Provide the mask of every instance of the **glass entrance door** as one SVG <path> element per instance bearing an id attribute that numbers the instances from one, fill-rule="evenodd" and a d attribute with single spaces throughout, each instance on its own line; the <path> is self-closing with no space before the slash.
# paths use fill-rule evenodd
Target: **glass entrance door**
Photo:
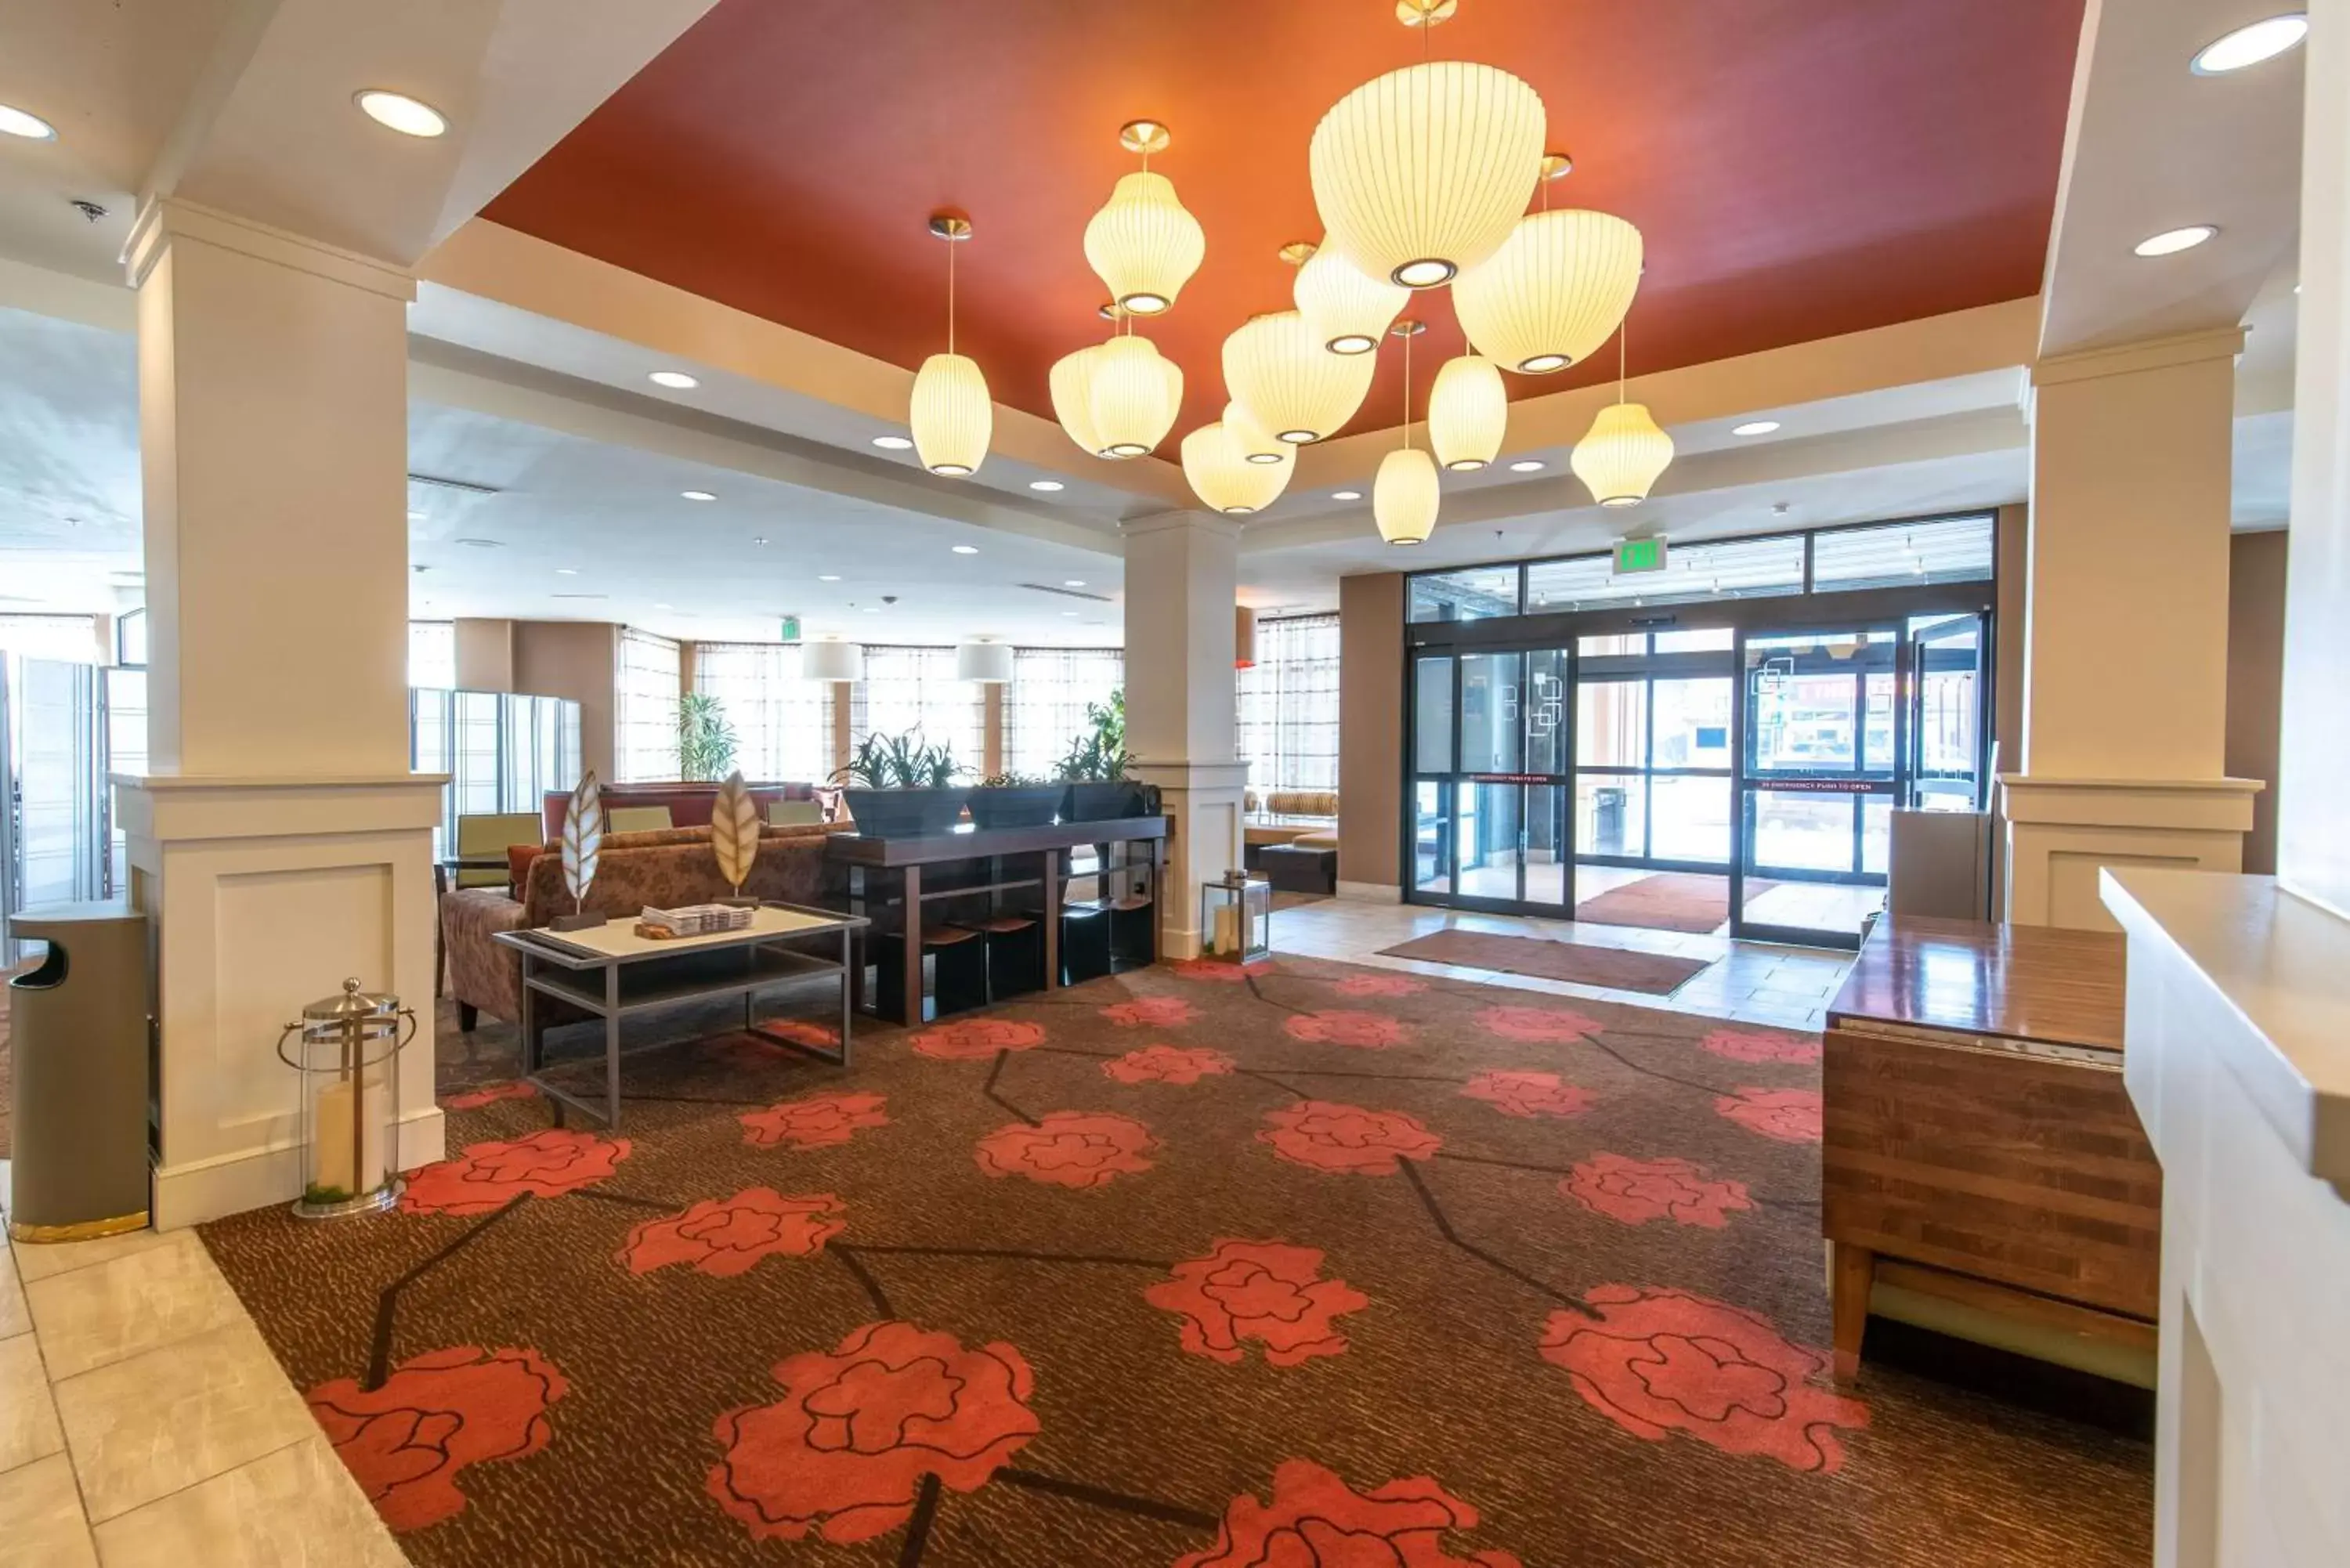
<path id="1" fill-rule="evenodd" d="M 1413 663 L 1411 891 L 1416 897 L 1473 908 L 1556 914 L 1572 906 L 1573 837 L 1569 812 L 1573 748 L 1568 703 L 1571 655 L 1559 648 L 1420 655 Z"/>
<path id="2" fill-rule="evenodd" d="M 1985 707 L 1987 696 L 1982 656 L 1987 640 L 1987 618 L 1979 613 L 1914 618 L 1909 621 L 1909 707 L 1902 802 L 1905 807 L 1928 811 L 1976 812 L 1985 807 Z"/>

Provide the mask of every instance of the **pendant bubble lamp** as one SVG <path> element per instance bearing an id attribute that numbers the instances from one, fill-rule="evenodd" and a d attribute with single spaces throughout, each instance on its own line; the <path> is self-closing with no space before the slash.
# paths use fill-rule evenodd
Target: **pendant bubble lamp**
<path id="1" fill-rule="evenodd" d="M 1234 330 L 1223 342 L 1222 363 L 1226 389 L 1265 429 L 1284 443 L 1303 444 L 1332 435 L 1354 416 L 1369 389 L 1375 367 L 1375 356 L 1340 356 L 1325 351 L 1297 310 L 1255 316 Z"/>
<path id="2" fill-rule="evenodd" d="M 1089 366 L 1088 405 L 1100 455 L 1121 459 L 1144 455 L 1154 450 L 1170 431 L 1180 407 L 1184 378 L 1179 366 L 1160 355 L 1150 340 L 1128 334 L 1115 337 L 1098 347 Z"/>
<path id="3" fill-rule="evenodd" d="M 1573 448 L 1569 464 L 1601 506 L 1626 507 L 1644 500 L 1674 456 L 1674 442 L 1655 422 L 1647 406 L 1624 400 L 1625 351 L 1619 336 L 1619 400 L 1601 410 L 1587 434 Z"/>
<path id="4" fill-rule="evenodd" d="M 1114 301 L 1129 315 L 1150 316 L 1166 312 L 1205 258 L 1205 234 L 1197 219 L 1181 205 L 1171 181 L 1149 170 L 1148 156 L 1170 145 L 1168 128 L 1158 122 L 1139 119 L 1120 128 L 1120 144 L 1143 156 L 1143 169 L 1120 178 L 1108 202 L 1096 213 L 1085 229 L 1084 247 L 1089 265 L 1109 289 Z"/>
<path id="5" fill-rule="evenodd" d="M 1508 404 L 1500 370 L 1492 359 L 1470 353 L 1447 361 L 1439 370 L 1427 408 L 1429 441 L 1436 461 L 1446 470 L 1465 472 L 1486 468 L 1500 452 L 1506 429 Z"/>
<path id="6" fill-rule="evenodd" d="M 1181 462 L 1191 487 L 1204 504 L 1226 514 L 1246 515 L 1272 504 L 1284 490 L 1295 467 L 1294 452 L 1284 450 L 1277 465 L 1251 463 L 1242 442 L 1222 421 L 1202 426 L 1187 435 L 1181 443 Z"/>
<path id="7" fill-rule="evenodd" d="M 1294 449 L 1273 435 L 1236 400 L 1225 404 L 1221 421 L 1239 444 L 1244 460 L 1250 463 L 1266 466 L 1289 462 L 1294 455 Z"/>
<path id="8" fill-rule="evenodd" d="M 1390 545 L 1409 546 L 1423 544 L 1432 532 L 1440 509 L 1440 489 L 1438 470 L 1430 452 L 1411 446 L 1410 392 L 1410 338 L 1425 329 L 1421 323 L 1409 319 L 1398 323 L 1391 330 L 1404 340 L 1404 446 L 1386 454 L 1375 476 L 1372 499 L 1375 523 L 1382 538 Z"/>
<path id="9" fill-rule="evenodd" d="M 1642 275 L 1643 245 L 1638 229 L 1618 217 L 1593 211 L 1563 209 L 1535 213 L 1522 219 L 1492 257 L 1464 271 L 1452 287 L 1453 303 L 1462 328 L 1478 351 L 1513 370 L 1532 375 L 1554 372 L 1589 357 L 1620 324 L 1633 302 Z"/>
<path id="10" fill-rule="evenodd" d="M 1050 396 L 1056 420 L 1076 444 L 1090 454 L 1100 455 L 1103 444 L 1094 425 L 1091 406 L 1092 370 L 1103 346 L 1095 344 L 1065 356 L 1053 366 L 1049 377 Z"/>
<path id="11" fill-rule="evenodd" d="M 1409 300 L 1411 290 L 1366 275 L 1334 246 L 1324 245 L 1304 259 L 1294 285 L 1294 303 L 1326 351 L 1342 355 L 1370 354 Z"/>
<path id="12" fill-rule="evenodd" d="M 992 435 L 992 400 L 983 375 L 975 361 L 954 352 L 954 257 L 956 246 L 971 238 L 972 227 L 967 218 L 941 212 L 930 219 L 930 232 L 949 244 L 948 352 L 929 356 L 917 372 L 910 400 L 909 426 L 919 456 L 930 472 L 959 478 L 975 473 L 986 453 Z"/>

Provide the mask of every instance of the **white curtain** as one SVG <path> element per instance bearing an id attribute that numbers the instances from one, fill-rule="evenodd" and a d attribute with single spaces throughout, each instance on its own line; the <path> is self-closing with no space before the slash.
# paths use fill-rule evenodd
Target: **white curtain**
<path id="1" fill-rule="evenodd" d="M 895 736 L 920 730 L 922 744 L 948 746 L 958 766 L 975 775 L 983 760 L 983 713 L 981 684 L 959 680 L 954 648 L 866 645 L 864 681 L 854 688 L 849 734 L 852 751 L 872 733 Z"/>
<path id="2" fill-rule="evenodd" d="M 1260 620 L 1256 637 L 1257 664 L 1236 672 L 1237 734 L 1240 757 L 1250 764 L 1249 785 L 1257 790 L 1336 790 L 1338 786 L 1340 636 L 1338 617 L 1333 614 Z"/>
<path id="3" fill-rule="evenodd" d="M 831 772 L 832 683 L 802 677 L 800 649 L 785 644 L 702 643 L 695 648 L 695 691 L 718 699 L 737 736 L 736 765 L 747 779 L 759 782 L 825 783 Z"/>
<path id="4" fill-rule="evenodd" d="M 681 655 L 678 642 L 631 628 L 622 629 L 616 686 L 615 773 L 618 781 L 665 781 L 678 779 L 680 766 L 679 731 L 681 687 Z"/>
<path id="5" fill-rule="evenodd" d="M 1049 779 L 1073 741 L 1088 728 L 1087 704 L 1106 704 L 1123 682 L 1123 652 L 1116 649 L 1015 649 L 1014 679 L 1004 699 L 1004 760 L 1010 773 Z"/>

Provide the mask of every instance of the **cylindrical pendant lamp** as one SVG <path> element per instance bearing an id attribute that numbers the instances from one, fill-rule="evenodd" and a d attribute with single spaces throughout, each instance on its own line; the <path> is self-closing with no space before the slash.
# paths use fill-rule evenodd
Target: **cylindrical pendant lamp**
<path id="1" fill-rule="evenodd" d="M 1012 646 L 1004 643 L 977 641 L 960 644 L 957 649 L 957 678 L 962 680 L 993 684 L 1009 683 L 1013 678 L 1014 652 Z"/>
<path id="2" fill-rule="evenodd" d="M 1465 354 L 1447 361 L 1440 370 L 1430 397 L 1427 421 L 1430 444 L 1439 463 L 1447 470 L 1470 472 L 1488 466 L 1500 452 L 1506 431 L 1508 403 L 1500 370 L 1490 358 Z"/>
<path id="3" fill-rule="evenodd" d="M 865 677 L 862 645 L 838 641 L 821 641 L 802 645 L 801 674 L 805 679 L 839 682 L 861 682 Z"/>

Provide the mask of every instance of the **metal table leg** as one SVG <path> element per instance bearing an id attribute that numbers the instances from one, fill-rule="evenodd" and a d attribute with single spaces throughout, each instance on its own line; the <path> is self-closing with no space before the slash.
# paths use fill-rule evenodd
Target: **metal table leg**
<path id="1" fill-rule="evenodd" d="M 858 971 L 852 968 L 852 929 L 845 926 L 840 930 L 842 972 L 841 977 L 840 1063 L 843 1067 L 850 1065 L 853 1013 L 856 1000 L 853 978 Z"/>
<path id="2" fill-rule="evenodd" d="M 619 1056 L 620 1012 L 619 1005 L 619 964 L 615 963 L 605 966 L 605 1040 L 607 1075 L 607 1127 L 617 1127 L 620 1119 Z"/>

